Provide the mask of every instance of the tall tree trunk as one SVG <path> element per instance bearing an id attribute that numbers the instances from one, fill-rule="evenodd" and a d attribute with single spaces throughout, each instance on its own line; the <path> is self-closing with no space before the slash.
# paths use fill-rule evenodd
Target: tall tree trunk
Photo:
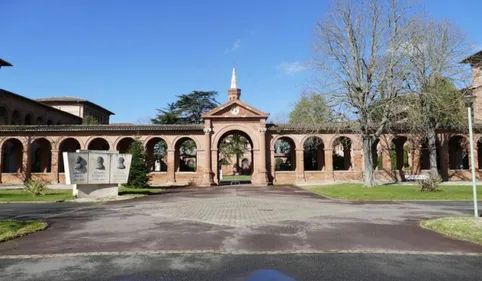
<path id="1" fill-rule="evenodd" d="M 362 136 L 363 138 L 363 143 L 364 165 L 364 186 L 367 187 L 371 187 L 375 186 L 375 177 L 373 164 L 372 149 L 373 139 L 369 136 Z"/>
<path id="2" fill-rule="evenodd" d="M 436 141 L 437 135 L 436 137 L 435 129 L 431 128 L 430 128 L 427 133 L 428 143 L 429 154 L 430 172 L 433 176 L 438 176 L 437 157 L 437 146 Z"/>
<path id="3" fill-rule="evenodd" d="M 240 158 L 238 153 L 236 153 L 236 170 L 239 175 L 241 174 L 239 162 L 239 158 Z"/>

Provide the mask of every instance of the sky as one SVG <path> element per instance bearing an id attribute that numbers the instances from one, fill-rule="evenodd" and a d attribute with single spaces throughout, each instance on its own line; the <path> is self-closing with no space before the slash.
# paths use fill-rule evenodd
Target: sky
<path id="1" fill-rule="evenodd" d="M 312 56 L 313 30 L 317 21 L 322 19 L 328 8 L 328 0 L 283 0 L 204 1 L 190 0 L 179 1 L 153 0 L 0 0 L 0 32 L 1 36 L 0 57 L 12 63 L 14 67 L 0 69 L 0 88 L 31 98 L 70 96 L 87 99 L 114 112 L 110 122 L 145 123 L 156 114 L 156 109 L 176 100 L 176 96 L 196 90 L 217 91 L 220 104 L 226 102 L 232 67 L 236 66 L 238 85 L 242 90 L 241 100 L 270 114 L 270 119 L 283 121 L 302 93 L 311 86 L 312 72 L 305 66 Z M 422 3 L 431 17 L 450 20 L 466 32 L 475 49 L 482 49 L 482 33 L 480 17 L 482 0 L 427 0 Z"/>

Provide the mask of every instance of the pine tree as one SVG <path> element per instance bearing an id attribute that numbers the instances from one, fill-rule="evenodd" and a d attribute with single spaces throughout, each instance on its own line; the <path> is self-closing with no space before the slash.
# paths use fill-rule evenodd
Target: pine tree
<path id="1" fill-rule="evenodd" d="M 143 144 L 140 140 L 136 139 L 131 143 L 129 149 L 129 153 L 132 154 L 132 160 L 131 165 L 128 182 L 128 186 L 135 188 L 148 188 L 149 174 L 150 171 L 149 166 L 146 160 L 146 155 Z"/>

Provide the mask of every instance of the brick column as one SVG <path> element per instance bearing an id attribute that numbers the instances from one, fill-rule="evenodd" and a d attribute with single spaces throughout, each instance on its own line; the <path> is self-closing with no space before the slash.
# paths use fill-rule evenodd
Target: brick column
<path id="1" fill-rule="evenodd" d="M 363 179 L 363 159 L 362 150 L 360 149 L 354 149 L 351 151 L 353 160 L 352 163 L 352 168 L 351 170 L 355 172 L 355 177 L 360 180 Z"/>
<path id="2" fill-rule="evenodd" d="M 390 149 L 385 147 L 382 147 L 381 153 L 382 159 L 382 164 L 383 170 L 387 170 L 386 171 L 391 173 L 392 170 L 396 168 L 394 167 L 392 167 L 392 163 L 390 153 Z"/>
<path id="3" fill-rule="evenodd" d="M 328 179 L 334 181 L 333 164 L 333 149 L 331 148 L 326 148 L 325 151 L 325 165 L 324 170 L 326 173 L 326 179 Z"/>
<path id="4" fill-rule="evenodd" d="M 297 149 L 296 152 L 296 181 L 299 182 L 305 182 L 304 167 L 304 150 Z"/>
<path id="5" fill-rule="evenodd" d="M 333 172 L 333 149 L 327 148 L 329 149 L 325 149 L 325 171 L 328 172 Z"/>
<path id="6" fill-rule="evenodd" d="M 168 183 L 171 184 L 175 183 L 175 171 L 176 167 L 175 154 L 175 150 L 173 149 L 168 149 L 167 152 L 167 169 L 168 179 Z"/>
<path id="7" fill-rule="evenodd" d="M 211 164 L 211 135 L 212 129 L 210 128 L 204 128 L 205 138 L 204 143 L 205 151 L 204 155 L 205 155 L 204 161 L 203 174 L 203 178 L 202 185 L 205 186 L 210 186 L 214 184 L 213 179 L 213 174 Z"/>
<path id="8" fill-rule="evenodd" d="M 52 180 L 52 184 L 58 184 L 59 182 L 59 163 L 60 165 L 59 156 L 59 151 L 57 150 L 52 150 L 51 153 L 51 170 Z"/>
<path id="9" fill-rule="evenodd" d="M 260 155 L 259 160 L 260 158 L 259 172 L 258 170 L 259 176 L 259 184 L 262 185 L 267 185 L 268 183 L 267 177 L 266 156 L 267 153 L 266 148 L 266 133 L 267 129 L 265 128 L 261 128 L 260 131 Z"/>
<path id="10" fill-rule="evenodd" d="M 415 145 L 415 146 L 412 150 L 411 155 L 412 153 L 412 164 L 411 162 L 412 170 L 412 174 L 417 174 L 421 172 L 420 160 L 421 156 L 421 150 L 420 145 Z"/>
<path id="11" fill-rule="evenodd" d="M 22 176 L 24 181 L 30 178 L 31 171 L 30 158 L 30 153 L 29 144 L 26 149 L 23 150 L 22 155 L 22 161 L 21 170 Z"/>
<path id="12" fill-rule="evenodd" d="M 273 180 L 273 184 L 276 180 L 275 175 L 276 164 L 275 157 L 275 152 L 274 148 L 270 148 L 270 168 L 271 176 Z"/>

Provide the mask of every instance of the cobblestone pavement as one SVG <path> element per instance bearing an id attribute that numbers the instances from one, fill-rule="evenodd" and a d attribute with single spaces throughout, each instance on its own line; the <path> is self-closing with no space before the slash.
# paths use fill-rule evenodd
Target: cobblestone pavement
<path id="1" fill-rule="evenodd" d="M 40 212 L 37 216 L 46 219 L 50 226 L 47 230 L 0 244 L 0 255 L 30 255 L 111 252 L 125 252 L 174 251 L 178 253 L 197 251 L 220 253 L 229 253 L 269 251 L 288 253 L 348 251 L 381 253 L 401 251 L 467 253 L 482 253 L 482 247 L 468 242 L 457 241 L 423 229 L 417 225 L 420 219 L 442 216 L 470 214 L 470 209 L 460 205 L 427 204 L 412 202 L 353 202 L 328 200 L 294 187 L 270 187 L 260 188 L 249 186 L 233 187 L 184 190 L 145 198 L 84 206 L 64 212 L 45 215 Z M 2 210 L 3 215 L 9 211 Z"/>

